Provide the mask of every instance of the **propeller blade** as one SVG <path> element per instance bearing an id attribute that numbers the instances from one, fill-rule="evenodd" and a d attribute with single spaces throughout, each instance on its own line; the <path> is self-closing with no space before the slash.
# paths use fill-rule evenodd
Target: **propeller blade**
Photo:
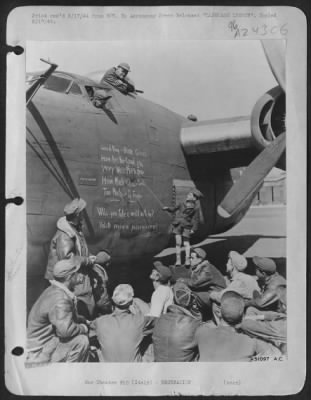
<path id="1" fill-rule="evenodd" d="M 279 85 L 283 89 L 284 93 L 286 88 L 285 83 L 285 65 L 286 67 L 285 58 L 285 45 L 284 41 L 280 40 L 261 40 L 262 46 L 269 65 L 273 74 Z"/>
<path id="2" fill-rule="evenodd" d="M 228 218 L 241 208 L 244 202 L 248 200 L 253 194 L 258 191 L 265 177 L 276 164 L 285 150 L 286 142 L 286 135 L 285 132 L 280 135 L 259 154 L 246 169 L 241 177 L 233 186 L 227 194 L 217 209 L 219 215 L 224 218 Z"/>

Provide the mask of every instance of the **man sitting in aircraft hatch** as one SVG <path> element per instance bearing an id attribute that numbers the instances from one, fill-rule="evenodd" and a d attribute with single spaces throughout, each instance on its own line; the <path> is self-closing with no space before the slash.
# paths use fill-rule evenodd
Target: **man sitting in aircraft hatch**
<path id="1" fill-rule="evenodd" d="M 135 87 L 133 82 L 127 76 L 130 71 L 130 67 L 129 64 L 122 62 L 117 67 L 113 67 L 108 70 L 103 77 L 100 82 L 101 83 L 107 82 L 109 83 L 120 91 L 125 94 L 132 92 L 135 92 Z"/>
<path id="2" fill-rule="evenodd" d="M 98 264 L 104 264 L 110 262 L 110 255 L 105 252 L 98 253 L 97 256 L 89 255 L 88 247 L 82 229 L 83 216 L 82 212 L 86 206 L 86 202 L 80 198 L 76 198 L 64 207 L 64 212 L 65 216 L 60 218 L 57 222 L 57 231 L 51 241 L 45 278 L 49 280 L 53 279 L 53 268 L 57 261 L 70 258 L 77 255 L 82 257 L 82 262 L 80 272 L 82 275 L 80 284 L 76 286 L 74 292 L 78 299 L 78 308 L 79 314 L 83 315 L 88 319 L 92 319 L 94 315 L 95 303 L 91 282 L 91 272 L 93 276 L 102 267 Z M 107 291 L 101 294 L 102 303 L 106 303 L 102 296 L 108 296 Z M 101 283 L 106 279 L 98 279 Z"/>
<path id="3" fill-rule="evenodd" d="M 199 209 L 197 203 L 198 198 L 202 197 L 202 193 L 197 190 L 193 190 L 188 194 L 184 203 L 180 203 L 175 207 L 163 207 L 162 209 L 171 213 L 176 213 L 174 219 L 172 223 L 172 232 L 175 236 L 176 246 L 176 266 L 181 266 L 181 247 L 184 242 L 186 257 L 185 263 L 186 267 L 190 267 L 190 237 L 194 234 L 198 227 L 199 221 Z"/>

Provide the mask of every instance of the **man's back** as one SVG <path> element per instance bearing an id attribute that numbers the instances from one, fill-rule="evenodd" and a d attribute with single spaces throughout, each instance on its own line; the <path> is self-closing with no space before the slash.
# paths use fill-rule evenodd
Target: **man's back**
<path id="1" fill-rule="evenodd" d="M 251 338 L 244 334 L 238 333 L 232 327 L 226 326 L 221 326 L 214 328 L 209 327 L 203 324 L 196 332 L 196 339 L 198 343 L 200 356 L 200 361 L 215 361 L 219 362 L 226 361 L 250 361 L 252 357 L 258 354 L 280 355 L 280 352 L 273 346 L 267 343 Z"/>
<path id="2" fill-rule="evenodd" d="M 225 290 L 226 291 L 235 291 L 241 295 L 244 299 L 252 299 L 254 291 L 260 292 L 260 289 L 257 282 L 257 281 L 255 277 L 242 272 L 238 272 L 232 279 L 229 284 Z"/>
<path id="3" fill-rule="evenodd" d="M 131 313 L 128 309 L 124 310 L 116 309 L 112 314 L 102 316 L 95 321 L 95 324 L 98 340 L 100 344 L 103 357 L 105 362 L 130 362 L 141 361 L 140 346 L 145 334 L 145 330 L 147 326 L 147 320 L 141 312 Z"/>
<path id="4" fill-rule="evenodd" d="M 286 279 L 277 272 L 270 278 L 270 279 L 268 283 L 265 286 L 265 291 L 268 290 L 273 290 L 277 289 L 278 286 L 286 286 Z"/>
<path id="5" fill-rule="evenodd" d="M 226 288 L 226 283 L 224 278 L 220 271 L 213 265 L 207 261 L 203 261 L 199 266 L 192 271 L 191 277 L 188 284 L 191 289 L 195 291 L 199 291 L 220 290 Z"/>
<path id="6" fill-rule="evenodd" d="M 75 322 L 76 315 L 73 303 L 73 301 L 65 291 L 53 284 L 43 292 L 34 305 L 29 315 L 27 331 L 28 348 L 34 348 L 44 346 L 52 339 L 56 336 L 60 338 L 71 338 L 81 333 L 86 333 L 79 323 Z"/>
<path id="7" fill-rule="evenodd" d="M 152 295 L 151 299 L 151 303 L 149 315 L 156 317 L 160 317 L 161 314 L 166 313 L 168 307 L 172 304 L 173 304 L 173 293 L 171 287 L 167 285 L 162 285 L 161 283 L 155 290 Z"/>
<path id="8" fill-rule="evenodd" d="M 194 361 L 198 352 L 196 343 L 194 337 L 195 332 L 200 323 L 200 320 L 196 319 L 191 313 L 182 307 L 174 304 L 168 308 L 168 312 L 160 317 L 155 323 L 153 337 L 155 361 L 160 362 L 179 362 Z"/>

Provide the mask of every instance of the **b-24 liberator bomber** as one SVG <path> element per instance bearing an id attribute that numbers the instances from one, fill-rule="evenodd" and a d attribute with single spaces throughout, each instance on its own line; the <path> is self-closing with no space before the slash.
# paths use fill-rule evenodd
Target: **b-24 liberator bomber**
<path id="1" fill-rule="evenodd" d="M 182 200 L 191 189 L 196 188 L 204 195 L 200 200 L 200 226 L 193 240 L 199 241 L 212 234 L 225 232 L 239 222 L 245 214 L 262 184 L 265 177 L 274 166 L 285 169 L 285 65 L 284 54 L 275 41 L 263 42 L 264 52 L 278 85 L 263 95 L 254 106 L 251 116 L 203 121 L 193 121 L 145 99 L 138 92 L 123 94 L 108 83 L 101 84 L 89 78 L 66 72 L 57 71 L 57 65 L 51 63 L 46 73 L 27 73 L 28 88 L 26 93 L 27 113 L 27 273 L 29 306 L 37 298 L 41 290 L 38 281 L 43 281 L 50 241 L 55 232 L 57 219 L 63 215 L 64 205 L 73 198 L 82 197 L 87 203 L 85 214 L 85 233 L 90 250 L 95 253 L 101 249 L 109 249 L 112 254 L 114 269 L 117 273 L 119 281 L 131 281 L 133 285 L 148 276 L 151 266 L 151 259 L 169 244 L 171 218 L 161 209 L 165 205 L 173 205 Z M 234 183 L 231 169 L 242 166 L 246 168 L 240 179 Z M 102 93 L 101 106 L 95 105 L 94 96 L 99 89 Z M 137 294 L 144 290 L 137 285 Z"/>

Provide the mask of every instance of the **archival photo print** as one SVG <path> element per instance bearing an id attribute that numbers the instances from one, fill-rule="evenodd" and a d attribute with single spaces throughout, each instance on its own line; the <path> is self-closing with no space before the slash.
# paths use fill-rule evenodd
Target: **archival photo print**
<path id="1" fill-rule="evenodd" d="M 42 67 L 37 71 L 26 71 L 27 127 L 27 306 L 29 311 L 27 330 L 27 365 L 45 362 L 173 362 L 249 361 L 262 357 L 286 357 L 286 255 L 285 92 L 285 41 L 218 42 L 212 41 L 153 45 L 148 53 L 144 43 L 129 44 L 83 43 L 30 43 L 26 58 L 27 68 Z M 253 56 L 243 69 L 239 62 L 241 55 L 252 52 Z M 144 54 L 145 62 L 137 64 L 138 52 Z M 187 66 L 179 66 L 185 53 L 188 57 Z M 255 93 L 261 93 L 252 105 L 248 103 Z M 209 61 L 201 58 L 202 49 L 209 54 Z M 196 66 L 203 72 L 191 77 Z M 211 102 L 217 103 L 214 110 L 208 109 Z M 76 57 L 69 57 L 74 46 Z M 154 91 L 157 102 L 151 100 Z M 164 106 L 158 102 L 162 95 Z"/>
<path id="2" fill-rule="evenodd" d="M 203 377 L 214 368 L 224 365 L 222 381 L 226 393 L 243 393 L 241 376 L 231 371 L 270 367 L 275 374 L 290 362 L 287 312 L 292 300 L 288 294 L 288 166 L 292 156 L 287 157 L 287 42 L 284 37 L 235 40 L 243 32 L 236 19 L 228 19 L 229 38 L 156 40 L 152 38 L 128 40 L 121 35 L 117 40 L 27 40 L 25 44 L 25 220 L 25 289 L 23 327 L 25 334 L 23 361 L 18 368 L 23 374 L 20 394 L 72 394 L 76 395 L 155 394 L 220 394 Z M 43 378 L 51 379 L 57 370 L 61 393 Z M 32 13 L 32 21 L 48 21 L 48 15 Z M 39 387 L 35 392 L 27 387 L 33 379 Z"/>

